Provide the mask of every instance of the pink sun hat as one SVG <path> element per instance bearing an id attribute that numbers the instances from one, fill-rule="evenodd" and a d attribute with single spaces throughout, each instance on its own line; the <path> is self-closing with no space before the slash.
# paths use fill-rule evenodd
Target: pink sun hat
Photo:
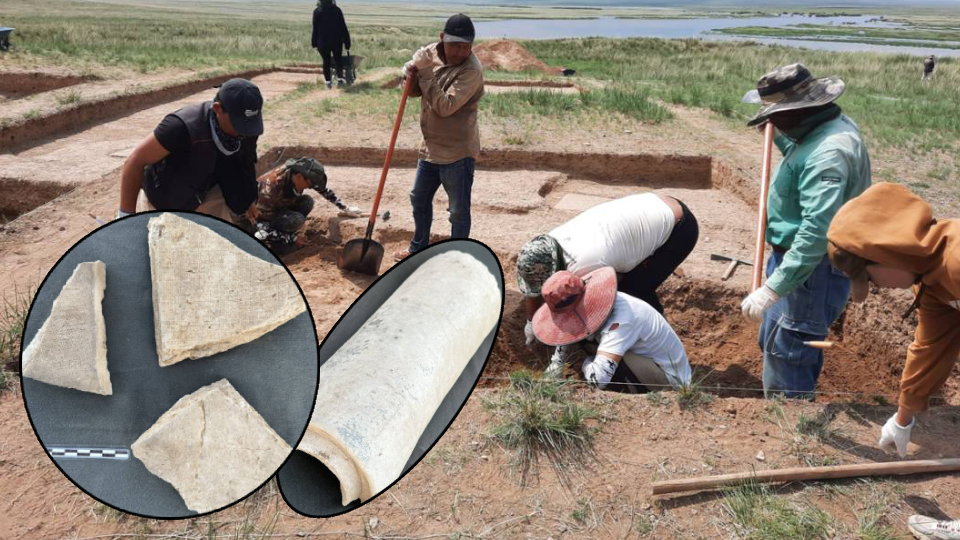
<path id="1" fill-rule="evenodd" d="M 612 267 L 603 267 L 588 273 L 581 277 L 569 271 L 560 271 L 553 274 L 542 286 L 542 296 L 545 302 L 537 311 L 532 320 L 534 333 L 538 340 L 547 345 L 555 346 L 571 344 L 582 340 L 598 330 L 611 313 L 616 296 L 617 288 L 616 273 Z"/>

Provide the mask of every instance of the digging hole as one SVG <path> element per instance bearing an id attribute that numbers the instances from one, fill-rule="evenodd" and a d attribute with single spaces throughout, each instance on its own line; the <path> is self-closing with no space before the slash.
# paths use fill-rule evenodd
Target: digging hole
<path id="1" fill-rule="evenodd" d="M 4 193 L 0 201 L 0 226 L 48 202 L 70 190 L 72 186 L 58 183 L 42 182 L 31 182 L 19 179 L 0 177 L 0 192 Z"/>
<path id="2" fill-rule="evenodd" d="M 710 282 L 672 277 L 660 289 L 661 300 L 666 307 L 666 316 L 685 346 L 697 380 L 703 387 L 721 387 L 725 389 L 708 391 L 724 397 L 762 398 L 762 357 L 757 341 L 758 324 L 744 319 L 739 306 L 745 292 L 727 288 Z M 900 301 L 878 293 L 864 306 L 851 306 L 832 328 L 828 339 L 836 341 L 843 347 L 826 351 L 823 371 L 818 383 L 818 391 L 825 392 L 816 399 L 825 402 L 895 402 L 906 349 L 912 338 L 913 326 L 899 323 L 887 308 L 891 303 L 899 305 Z M 523 327 L 525 321 L 521 295 L 515 291 L 508 291 L 500 332 L 484 374 L 480 384 L 486 386 L 502 386 L 510 372 L 523 369 L 542 371 L 548 364 L 550 349 L 544 346 L 531 351 L 525 347 Z"/>
<path id="3" fill-rule="evenodd" d="M 0 98 L 8 100 L 19 99 L 34 94 L 67 87 L 97 79 L 96 77 L 86 76 L 56 75 L 32 72 L 7 72 L 0 74 Z"/>

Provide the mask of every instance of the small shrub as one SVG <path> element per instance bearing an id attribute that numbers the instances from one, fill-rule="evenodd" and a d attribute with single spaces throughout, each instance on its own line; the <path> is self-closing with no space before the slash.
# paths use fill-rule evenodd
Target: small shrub
<path id="1" fill-rule="evenodd" d="M 498 400 L 486 402 L 487 408 L 495 413 L 498 418 L 489 436 L 515 452 L 510 465 L 520 472 L 522 486 L 531 473 L 537 474 L 540 460 L 545 458 L 557 473 L 562 483 L 568 484 L 570 473 L 593 459 L 595 428 L 590 421 L 599 419 L 599 414 L 590 408 L 580 405 L 572 394 L 572 381 L 549 379 L 527 372 L 516 372 L 510 375 L 510 386 L 501 393 Z"/>

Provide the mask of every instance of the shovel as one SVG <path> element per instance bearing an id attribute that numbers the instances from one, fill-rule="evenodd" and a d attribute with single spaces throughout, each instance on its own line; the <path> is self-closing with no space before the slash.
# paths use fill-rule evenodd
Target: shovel
<path id="1" fill-rule="evenodd" d="M 766 207 L 770 182 L 772 150 L 774 135 L 774 125 L 767 120 L 765 127 L 764 136 L 764 148 L 761 172 L 761 185 L 758 209 L 758 219 L 755 255 L 753 264 L 754 270 L 751 290 L 755 291 L 762 285 L 767 211 Z"/>
<path id="2" fill-rule="evenodd" d="M 372 234 L 384 188 L 386 179 L 396 142 L 407 99 L 412 89 L 413 77 L 408 77 L 404 86 L 397 114 L 376 195 L 369 219 L 364 238 L 351 240 L 346 244 L 338 259 L 338 268 L 370 275 L 378 275 L 384 254 L 384 247 L 379 243 L 372 240 Z"/>
<path id="3" fill-rule="evenodd" d="M 766 207 L 769 189 L 774 128 L 771 122 L 767 121 L 765 125 L 764 138 L 764 145 L 761 174 L 761 185 L 758 209 L 758 220 L 752 284 L 751 290 L 756 290 L 761 286 L 763 277 L 763 262 L 765 243 L 766 220 L 767 216 Z M 753 89 L 745 93 L 741 99 L 741 103 L 758 104 L 762 103 L 762 99 L 757 90 Z M 736 265 L 731 264 L 730 270 L 735 269 Z"/>

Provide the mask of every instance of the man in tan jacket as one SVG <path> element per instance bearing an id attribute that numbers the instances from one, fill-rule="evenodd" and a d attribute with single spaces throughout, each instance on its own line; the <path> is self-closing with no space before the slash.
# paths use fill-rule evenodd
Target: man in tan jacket
<path id="1" fill-rule="evenodd" d="M 864 301 L 868 292 L 868 282 L 887 288 L 913 288 L 917 298 L 904 318 L 916 308 L 919 322 L 914 341 L 909 348 L 902 377 L 898 413 L 883 426 L 880 447 L 896 451 L 905 458 L 915 414 L 925 411 L 933 394 L 942 388 L 960 354 L 960 220 L 939 220 L 933 217 L 931 206 L 902 185 L 880 182 L 849 202 L 836 215 L 828 232 L 828 255 L 835 266 L 851 278 L 853 301 Z"/>
<path id="2" fill-rule="evenodd" d="M 421 115 L 420 122 L 423 139 L 420 150 L 416 179 L 410 194 L 416 231 L 409 247 L 396 253 L 395 258 L 400 260 L 428 245 L 433 217 L 433 198 L 441 184 L 448 195 L 452 238 L 469 238 L 471 222 L 470 204 L 475 162 L 480 150 L 479 131 L 477 124 L 478 103 L 484 92 L 482 66 L 471 50 L 475 34 L 473 23 L 466 15 L 458 14 L 449 18 L 438 42 L 419 49 L 404 67 L 404 77 L 416 77 L 411 96 L 421 98 Z"/>

